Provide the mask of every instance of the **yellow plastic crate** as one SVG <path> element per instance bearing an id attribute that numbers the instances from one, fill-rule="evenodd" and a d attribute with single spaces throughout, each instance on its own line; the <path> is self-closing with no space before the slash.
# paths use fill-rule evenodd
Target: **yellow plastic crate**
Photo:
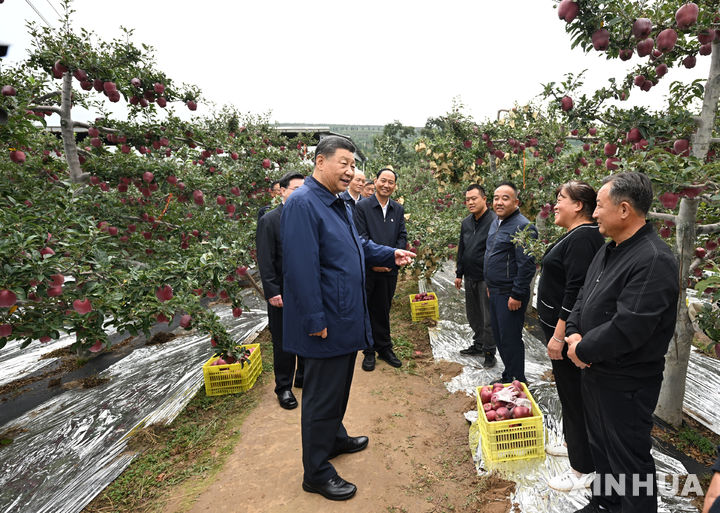
<path id="1" fill-rule="evenodd" d="M 485 463 L 494 463 L 525 459 L 540 458 L 545 456 L 543 416 L 538 406 L 525 384 L 521 385 L 532 405 L 531 410 L 532 416 L 526 418 L 489 422 L 486 417 L 481 400 L 480 392 L 483 387 L 477 387 L 476 393 L 479 417 L 478 422 L 481 438 L 481 444 Z M 505 388 L 510 384 L 504 384 Z"/>
<path id="2" fill-rule="evenodd" d="M 423 319 L 439 320 L 439 306 L 437 297 L 434 292 L 427 292 L 435 299 L 424 301 L 413 301 L 415 294 L 409 295 L 412 321 L 417 321 Z"/>
<path id="3" fill-rule="evenodd" d="M 257 378 L 262 370 L 262 363 L 259 344 L 248 344 L 239 347 L 253 350 L 249 357 L 249 362 L 242 363 L 238 362 L 224 365 L 210 365 L 219 357 L 213 356 L 202 366 L 205 386 L 206 395 L 211 396 L 223 395 L 247 391 L 253 387 Z"/>

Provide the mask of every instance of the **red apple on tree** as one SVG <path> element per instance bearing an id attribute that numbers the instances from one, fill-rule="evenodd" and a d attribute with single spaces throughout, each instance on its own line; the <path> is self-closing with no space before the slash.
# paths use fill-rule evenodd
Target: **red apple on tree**
<path id="1" fill-rule="evenodd" d="M 572 109 L 573 107 L 573 99 L 568 96 L 564 96 L 561 100 L 561 106 L 562 110 L 566 112 Z"/>
<path id="2" fill-rule="evenodd" d="M 0 290 L 0 308 L 7 308 L 11 307 L 17 303 L 17 297 L 15 293 L 6 289 L 2 289 L 4 290 Z"/>
<path id="3" fill-rule="evenodd" d="M 570 0 L 562 0 L 558 6 L 558 13 L 559 19 L 566 21 L 566 23 L 570 23 L 574 20 L 577 15 L 579 11 L 579 7 L 576 1 Z"/>
<path id="4" fill-rule="evenodd" d="M 690 2 L 680 7 L 676 12 L 675 17 L 678 28 L 683 30 L 688 28 L 697 22 L 699 11 L 698 5 L 692 2 Z"/>
<path id="5" fill-rule="evenodd" d="M 664 53 L 671 51 L 674 47 L 677 41 L 678 36 L 676 31 L 669 28 L 662 31 L 658 34 L 656 43 L 657 45 L 657 49 Z"/>
<path id="6" fill-rule="evenodd" d="M 602 28 L 597 30 L 592 34 L 591 39 L 594 49 L 600 51 L 604 51 L 608 49 L 610 40 L 610 35 L 608 29 Z"/>
<path id="7" fill-rule="evenodd" d="M 650 19 L 646 18 L 639 18 L 634 21 L 631 31 L 634 37 L 639 40 L 644 39 L 648 37 L 652 30 L 652 23 Z"/>
<path id="8" fill-rule="evenodd" d="M 88 313 L 92 310 L 92 306 L 90 300 L 86 298 L 86 299 L 82 300 L 78 299 L 73 302 L 73 308 L 78 314 L 83 315 Z"/>

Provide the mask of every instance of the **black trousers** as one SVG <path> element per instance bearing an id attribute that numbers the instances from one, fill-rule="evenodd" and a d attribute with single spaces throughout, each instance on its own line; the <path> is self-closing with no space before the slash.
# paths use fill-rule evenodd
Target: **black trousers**
<path id="1" fill-rule="evenodd" d="M 374 343 L 374 349 L 364 350 L 364 354 L 372 354 L 374 350 L 379 353 L 393 348 L 390 331 L 390 310 L 397 283 L 397 275 L 393 273 L 380 273 L 369 270 L 366 275 L 366 285 L 367 303 L 372 332 Z"/>
<path id="2" fill-rule="evenodd" d="M 527 306 L 528 300 L 523 298 L 521 307 L 515 311 L 509 311 L 508 306 L 509 295 L 492 292 L 489 299 L 492 331 L 504 368 L 501 378 L 504 383 L 508 383 L 515 379 L 525 382 L 527 381 L 524 373 L 525 363 L 525 350 L 522 335 L 522 331 L 524 324 L 524 317 Z"/>
<path id="3" fill-rule="evenodd" d="M 267 306 L 269 326 L 272 338 L 273 346 L 273 363 L 275 379 L 275 394 L 291 389 L 293 384 L 293 376 L 297 385 L 303 384 L 303 359 L 295 354 L 284 351 L 282 343 L 283 339 L 283 309 L 273 306 L 268 303 Z"/>
<path id="4" fill-rule="evenodd" d="M 597 475 L 592 487 L 592 501 L 614 512 L 631 513 L 657 513 L 657 487 L 655 479 L 655 464 L 650 452 L 652 447 L 651 432 L 653 424 L 652 415 L 658 399 L 661 384 L 659 380 L 622 390 L 614 390 L 601 381 L 589 376 L 588 371 L 583 371 L 582 382 L 582 392 L 587 422 L 590 448 Z"/>
<path id="5" fill-rule="evenodd" d="M 567 357 L 567 343 L 562 350 L 563 360 L 551 360 L 556 386 L 562 409 L 563 429 L 571 467 L 580 473 L 589 474 L 595 470 L 589 445 L 583 401 L 581 375 L 581 370 Z M 550 327 L 541 324 L 546 338 L 545 346 L 549 342 L 554 332 Z"/>
<path id="6" fill-rule="evenodd" d="M 304 384 L 302 398 L 301 426 L 302 440 L 302 456 L 305 481 L 312 484 L 322 484 L 338 474 L 329 460 L 331 454 L 347 440 L 348 436 L 343 421 L 347 406 L 357 353 L 352 353 L 328 359 L 304 358 L 305 364 Z"/>
<path id="7" fill-rule="evenodd" d="M 487 295 L 487 290 L 486 283 L 481 280 L 473 280 L 465 277 L 465 297 L 466 315 L 470 326 L 474 334 L 473 339 L 473 345 L 478 350 L 494 354 L 496 353 L 496 345 L 491 328 L 489 299 Z"/>

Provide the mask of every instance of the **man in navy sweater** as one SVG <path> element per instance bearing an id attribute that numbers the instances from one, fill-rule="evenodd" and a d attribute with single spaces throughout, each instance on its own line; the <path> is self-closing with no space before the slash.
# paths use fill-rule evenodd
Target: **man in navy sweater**
<path id="1" fill-rule="evenodd" d="M 491 322 L 493 333 L 498 351 L 505 367 L 499 382 L 508 383 L 515 379 L 526 382 L 524 371 L 525 350 L 522 335 L 525 311 L 530 300 L 530 284 L 535 274 L 536 266 L 534 258 L 525 252 L 523 248 L 512 240 L 517 233 L 529 226 L 532 236 L 537 238 L 537 231 L 527 218 L 520 213 L 517 187 L 512 182 L 503 182 L 494 190 L 493 205 L 498 221 L 492 224 L 489 231 L 485 253 L 484 274 L 489 295 Z"/>
<path id="2" fill-rule="evenodd" d="M 375 182 L 376 191 L 374 195 L 356 204 L 354 220 L 359 236 L 379 244 L 401 249 L 406 247 L 407 239 L 403 206 L 390 198 L 397 185 L 397 176 L 393 169 L 383 168 L 378 173 Z M 400 367 L 402 364 L 393 351 L 390 330 L 390 310 L 397 282 L 397 267 L 372 266 L 368 265 L 366 271 L 366 287 L 368 308 L 375 347 L 364 350 L 363 370 L 372 371 L 375 367 L 375 353 L 393 367 Z"/>

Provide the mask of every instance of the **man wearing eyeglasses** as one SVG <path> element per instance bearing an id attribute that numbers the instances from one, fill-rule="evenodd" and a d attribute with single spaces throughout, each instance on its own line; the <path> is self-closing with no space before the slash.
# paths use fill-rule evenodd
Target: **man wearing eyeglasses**
<path id="1" fill-rule="evenodd" d="M 297 370 L 296 366 L 296 355 L 283 350 L 283 282 L 282 243 L 280 227 L 281 216 L 284 204 L 293 191 L 304 184 L 304 175 L 290 171 L 279 180 L 281 204 L 261 217 L 258 222 L 256 236 L 257 258 L 267 305 L 269 327 L 272 337 L 274 357 L 273 362 L 276 386 L 275 390 L 280 406 L 285 409 L 295 409 L 298 403 L 292 391 L 293 377 L 296 387 L 303 387 L 303 362 L 301 357 L 297 357 Z"/>

